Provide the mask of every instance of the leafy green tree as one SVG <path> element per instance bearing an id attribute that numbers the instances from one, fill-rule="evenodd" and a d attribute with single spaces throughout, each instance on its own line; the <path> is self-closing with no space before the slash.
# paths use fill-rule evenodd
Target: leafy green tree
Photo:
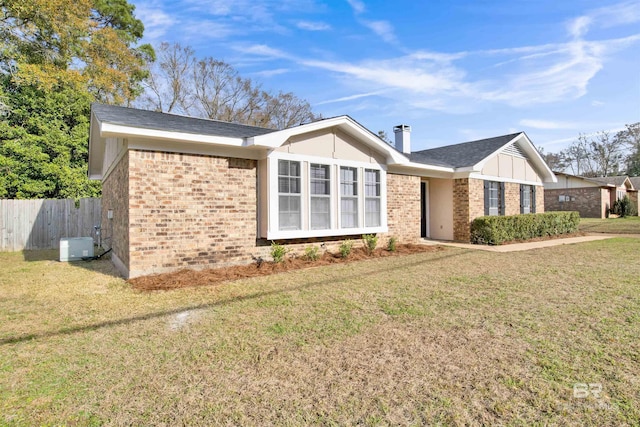
<path id="1" fill-rule="evenodd" d="M 128 104 L 142 92 L 141 82 L 147 75 L 145 64 L 154 57 L 153 49 L 147 45 L 133 47 L 143 35 L 143 23 L 133 15 L 134 7 L 125 0 L 0 0 L 0 115 L 0 198 L 58 198 L 92 196 L 99 195 L 99 185 L 88 180 L 87 175 L 89 116 L 91 102 L 98 101 L 119 104 Z"/>

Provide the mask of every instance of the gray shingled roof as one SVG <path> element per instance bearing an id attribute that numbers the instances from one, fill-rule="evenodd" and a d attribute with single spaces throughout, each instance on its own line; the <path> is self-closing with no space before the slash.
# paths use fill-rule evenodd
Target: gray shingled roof
<path id="1" fill-rule="evenodd" d="M 627 178 L 626 174 L 625 176 L 617 176 L 601 177 L 587 178 L 593 181 L 606 185 L 614 185 L 617 187 L 622 186 Z"/>
<path id="2" fill-rule="evenodd" d="M 184 116 L 138 109 L 94 103 L 91 107 L 93 113 L 101 122 L 119 125 L 130 126 L 149 129 L 215 136 L 238 138 L 252 137 L 274 132 L 275 130 L 214 120 L 195 118 Z"/>
<path id="3" fill-rule="evenodd" d="M 629 177 L 630 180 L 635 190 L 640 190 L 640 176 L 635 176 L 637 177 Z"/>
<path id="4" fill-rule="evenodd" d="M 410 158 L 411 161 L 419 163 L 443 166 L 457 168 L 470 167 L 478 163 L 505 145 L 521 133 L 512 134 L 474 141 L 419 151 L 411 153 Z"/>

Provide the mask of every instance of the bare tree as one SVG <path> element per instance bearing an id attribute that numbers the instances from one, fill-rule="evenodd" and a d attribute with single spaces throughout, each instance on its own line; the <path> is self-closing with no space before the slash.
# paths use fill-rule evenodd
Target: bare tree
<path id="1" fill-rule="evenodd" d="M 149 76 L 145 83 L 146 90 L 142 100 L 143 105 L 156 111 L 167 112 L 178 112 L 188 115 L 194 104 L 194 98 L 190 82 L 190 78 L 193 73 L 195 58 L 195 52 L 188 46 L 184 47 L 177 43 L 171 44 L 164 42 L 157 48 L 158 58 L 149 71 Z"/>
<path id="2" fill-rule="evenodd" d="M 595 137 L 589 141 L 589 155 L 595 166 L 595 171 L 598 176 L 605 176 L 616 175 L 619 173 L 620 165 L 623 159 L 623 145 L 620 139 L 611 136 L 609 132 L 605 131 L 597 132 Z"/>
<path id="3" fill-rule="evenodd" d="M 583 134 L 580 134 L 577 140 L 573 142 L 564 150 L 561 153 L 567 165 L 571 170 L 573 175 L 595 176 L 594 169 L 589 156 L 589 142 L 587 136 Z"/>
<path id="4" fill-rule="evenodd" d="M 562 152 L 558 153 L 551 153 L 553 152 L 546 153 L 542 147 L 537 147 L 538 151 L 551 170 L 559 172 L 565 170 L 567 166 L 566 160 Z"/>
<path id="5" fill-rule="evenodd" d="M 640 175 L 640 122 L 632 124 L 627 124 L 626 129 L 617 133 L 616 137 L 629 151 L 625 160 L 627 169 L 627 174 L 634 176 Z"/>
<path id="6" fill-rule="evenodd" d="M 193 49 L 176 44 L 162 43 L 158 49 L 158 59 L 150 69 L 150 75 L 146 82 L 146 92 L 139 102 L 142 107 L 165 112 L 175 112 L 224 121 L 271 128 L 281 129 L 306 123 L 321 118 L 314 114 L 308 101 L 299 98 L 292 93 L 280 92 L 276 95 L 262 89 L 261 85 L 248 78 L 242 77 L 236 69 L 226 62 L 209 57 L 202 59 L 198 59 Z"/>

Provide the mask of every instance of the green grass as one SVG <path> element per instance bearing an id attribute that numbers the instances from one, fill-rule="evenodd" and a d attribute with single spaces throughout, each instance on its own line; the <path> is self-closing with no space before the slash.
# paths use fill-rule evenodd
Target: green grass
<path id="1" fill-rule="evenodd" d="M 636 217 L 612 218 L 601 219 L 593 218 L 582 218 L 580 221 L 579 230 L 585 232 L 607 233 L 616 234 L 640 234 L 640 217 L 634 216 Z"/>
<path id="2" fill-rule="evenodd" d="M 219 286 L 146 293 L 136 292 L 116 276 L 108 261 L 68 264 L 49 261 L 56 255 L 48 252 L 16 253 L 0 253 L 0 425 L 214 425 L 218 424 L 263 425 L 360 425 L 637 425 L 640 420 L 640 265 L 637 261 L 640 239 L 619 238 L 508 254 L 453 248 L 442 251 L 330 266 L 232 282 Z M 601 383 L 603 397 L 573 398 L 574 383 Z"/>

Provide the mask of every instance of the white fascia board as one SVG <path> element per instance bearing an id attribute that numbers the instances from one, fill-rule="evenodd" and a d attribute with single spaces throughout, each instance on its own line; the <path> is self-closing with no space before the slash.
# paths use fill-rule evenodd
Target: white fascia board
<path id="1" fill-rule="evenodd" d="M 279 131 L 253 137 L 246 139 L 246 146 L 256 146 L 274 149 L 283 145 L 287 140 L 293 136 L 325 129 L 338 128 L 358 138 L 374 149 L 386 154 L 388 163 L 391 164 L 404 164 L 408 162 L 408 158 L 377 138 L 368 131 L 347 116 L 342 116 L 334 118 L 322 120 Z"/>
<path id="2" fill-rule="evenodd" d="M 452 178 L 454 173 L 454 168 L 431 165 L 414 162 L 409 162 L 402 164 L 396 164 L 392 165 L 388 168 L 390 173 L 396 173 L 410 175 L 414 175 L 422 177 L 447 178 Z"/>
<path id="3" fill-rule="evenodd" d="M 500 177 L 494 176 L 484 175 L 480 173 L 470 173 L 467 177 L 474 179 L 494 181 L 520 184 L 537 186 L 542 187 L 544 183 L 540 182 L 534 181 L 521 180 L 510 178 Z"/>
<path id="4" fill-rule="evenodd" d="M 177 132 L 126 126 L 108 123 L 102 123 L 100 129 L 100 135 L 103 137 L 131 137 L 131 136 L 165 140 L 202 143 L 238 147 L 246 146 L 244 138 L 236 138 Z"/>
<path id="5" fill-rule="evenodd" d="M 88 173 L 89 179 L 96 180 L 102 179 L 102 170 L 106 140 L 100 136 L 100 130 L 101 124 L 93 114 L 91 114 L 90 123 L 90 128 L 89 135 L 90 133 L 88 160 Z"/>

